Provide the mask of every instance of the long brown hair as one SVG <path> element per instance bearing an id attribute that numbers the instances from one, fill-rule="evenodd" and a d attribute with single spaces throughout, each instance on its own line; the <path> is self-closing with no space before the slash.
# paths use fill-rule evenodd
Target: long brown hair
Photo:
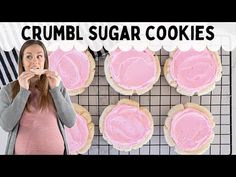
<path id="1" fill-rule="evenodd" d="M 46 108 L 49 104 L 53 104 L 51 95 L 49 91 L 49 87 L 48 80 L 46 77 L 46 75 L 41 75 L 39 80 L 36 85 L 37 85 L 38 90 L 40 91 L 39 102 L 39 108 L 42 109 Z M 36 44 L 42 47 L 42 48 L 44 52 L 45 63 L 44 64 L 44 69 L 48 69 L 49 68 L 49 64 L 47 50 L 45 46 L 41 41 L 35 40 L 27 40 L 22 46 L 19 53 L 18 64 L 18 75 L 25 71 L 23 65 L 23 58 L 25 49 L 30 46 Z M 20 89 L 20 86 L 18 80 L 17 80 L 13 83 L 12 92 L 12 100 L 14 100 Z M 28 104 L 27 104 L 26 108 L 29 112 L 30 111 L 28 108 Z"/>

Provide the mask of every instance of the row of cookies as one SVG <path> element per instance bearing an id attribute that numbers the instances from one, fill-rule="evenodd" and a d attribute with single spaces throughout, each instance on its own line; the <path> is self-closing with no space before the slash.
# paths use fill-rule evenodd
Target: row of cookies
<path id="1" fill-rule="evenodd" d="M 152 115 L 147 108 L 141 106 L 135 101 L 127 99 L 122 99 L 115 105 L 110 105 L 105 108 L 99 119 L 99 129 L 105 140 L 116 149 L 122 151 L 129 151 L 140 148 L 145 144 L 149 142 L 154 132 L 154 123 Z M 185 104 L 179 104 L 171 108 L 169 111 L 164 124 L 163 129 L 166 141 L 169 146 L 174 146 L 177 153 L 182 154 L 202 154 L 206 152 L 214 138 L 214 133 L 213 129 L 215 125 L 214 119 L 211 113 L 205 108 L 193 103 L 187 103 Z M 94 125 L 88 111 L 83 107 L 77 104 L 73 104 L 74 108 L 77 113 L 77 120 L 75 125 L 71 128 L 66 128 L 66 133 L 68 140 L 70 154 L 82 154 L 88 151 L 92 143 L 94 132 Z"/>
<path id="2" fill-rule="evenodd" d="M 215 83 L 221 79 L 222 68 L 220 58 L 218 52 L 213 52 L 206 49 L 202 51 L 196 51 L 192 49 L 191 50 L 185 51 L 176 50 L 170 54 L 170 57 L 165 62 L 163 69 L 165 77 L 170 86 L 175 87 L 180 94 L 189 96 L 196 95 L 203 95 L 208 93 L 215 88 Z M 122 51 L 118 49 L 109 53 L 106 58 L 104 64 L 104 71 L 108 82 L 113 89 L 119 93 L 125 95 L 132 95 L 134 94 L 141 95 L 152 89 L 153 85 L 157 82 L 160 76 L 161 70 L 159 59 L 155 53 L 148 50 L 142 51 L 137 51 L 133 49 L 126 51 Z M 95 73 L 95 62 L 93 57 L 89 51 L 80 52 L 75 49 L 65 52 L 59 49 L 54 52 L 51 52 L 49 56 L 49 61 L 51 70 L 55 70 L 60 74 L 61 78 L 70 95 L 75 95 L 80 94 L 92 83 Z"/>

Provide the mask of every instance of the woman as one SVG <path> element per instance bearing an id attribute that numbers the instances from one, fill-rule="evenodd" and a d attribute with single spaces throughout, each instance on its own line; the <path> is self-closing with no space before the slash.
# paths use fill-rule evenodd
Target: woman
<path id="1" fill-rule="evenodd" d="M 76 116 L 71 103 L 70 98 L 65 89 L 57 72 L 49 70 L 49 65 L 47 51 L 44 45 L 41 41 L 34 40 L 30 40 L 25 42 L 21 48 L 19 55 L 19 76 L 17 80 L 8 84 L 0 90 L 0 125 L 4 131 L 9 132 L 6 150 L 6 154 L 12 155 L 13 154 L 32 154 L 36 155 L 43 154 L 52 154 L 61 155 L 69 153 L 65 134 L 64 125 L 71 128 L 75 122 Z"/>

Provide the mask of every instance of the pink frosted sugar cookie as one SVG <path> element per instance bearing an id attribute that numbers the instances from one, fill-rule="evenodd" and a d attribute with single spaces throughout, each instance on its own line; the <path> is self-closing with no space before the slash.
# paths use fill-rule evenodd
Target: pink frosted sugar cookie
<path id="1" fill-rule="evenodd" d="M 167 81 L 171 86 L 177 88 L 177 92 L 184 95 L 191 96 L 195 94 L 199 95 L 203 95 L 208 93 L 212 91 L 215 87 L 215 83 L 221 79 L 221 74 L 222 68 L 220 58 L 217 52 L 212 52 L 207 49 L 199 52 L 192 49 L 188 51 L 183 51 L 177 50 L 170 54 L 170 58 L 166 60 L 164 68 L 164 74 Z"/>
<path id="2" fill-rule="evenodd" d="M 160 75 L 160 66 L 158 57 L 153 55 L 155 54 L 148 50 L 142 51 L 137 51 L 133 49 L 128 51 L 122 51 L 118 49 L 111 53 L 107 57 L 104 64 L 104 68 L 107 80 L 110 85 L 118 92 L 125 95 L 131 95 L 135 93 L 139 95 L 143 94 L 151 89 L 158 80 Z"/>
<path id="3" fill-rule="evenodd" d="M 77 104 L 73 103 L 74 110 L 77 112 L 77 118 L 76 122 L 74 126 L 70 128 L 65 128 L 67 138 L 69 149 L 70 154 L 73 155 L 78 154 L 82 154 L 87 152 L 91 145 L 94 134 L 94 125 L 92 122 L 91 116 L 90 115 L 88 111 L 83 107 Z"/>
<path id="4" fill-rule="evenodd" d="M 76 95 L 82 93 L 85 89 L 87 87 L 90 85 L 94 77 L 95 69 L 95 63 L 93 58 L 89 51 L 83 52 L 78 51 L 75 49 L 73 49 L 67 52 L 60 50 L 62 49 L 58 49 L 55 51 L 50 53 L 49 58 L 49 65 L 51 70 L 56 71 L 58 72 L 61 77 L 62 81 L 67 89 L 70 96 L 71 95 Z"/>
<path id="5" fill-rule="evenodd" d="M 175 106 L 168 112 L 168 116 L 165 121 L 164 130 L 165 137 L 167 142 L 170 146 L 175 146 L 175 151 L 180 154 L 203 154 L 209 147 L 214 138 L 214 133 L 213 129 L 215 124 L 212 114 L 205 108 L 197 104 L 191 103 L 186 103 L 185 105 L 181 104 Z"/>
<path id="6" fill-rule="evenodd" d="M 151 138 L 153 134 L 153 121 L 151 113 L 144 107 L 139 107 L 138 103 L 134 101 L 126 99 L 121 99 L 117 105 L 111 105 L 106 108 L 103 112 L 100 118 L 99 125 L 100 131 L 103 135 L 104 139 L 115 148 L 121 151 L 130 151 L 133 149 L 137 149 L 141 147 L 148 142 Z"/>

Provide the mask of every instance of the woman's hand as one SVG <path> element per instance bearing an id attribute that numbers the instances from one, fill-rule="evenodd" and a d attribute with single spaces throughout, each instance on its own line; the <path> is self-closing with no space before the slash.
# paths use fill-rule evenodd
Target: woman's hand
<path id="1" fill-rule="evenodd" d="M 61 78 L 57 72 L 55 71 L 53 71 L 47 70 L 46 73 L 45 72 L 47 79 L 48 77 L 49 85 L 50 89 L 52 89 L 58 86 L 59 86 L 61 79 Z"/>
<path id="2" fill-rule="evenodd" d="M 18 80 L 20 87 L 24 88 L 28 90 L 29 90 L 30 80 L 31 78 L 35 76 L 35 74 L 29 71 L 24 71 L 26 72 L 22 72 L 20 76 L 19 75 Z"/>

